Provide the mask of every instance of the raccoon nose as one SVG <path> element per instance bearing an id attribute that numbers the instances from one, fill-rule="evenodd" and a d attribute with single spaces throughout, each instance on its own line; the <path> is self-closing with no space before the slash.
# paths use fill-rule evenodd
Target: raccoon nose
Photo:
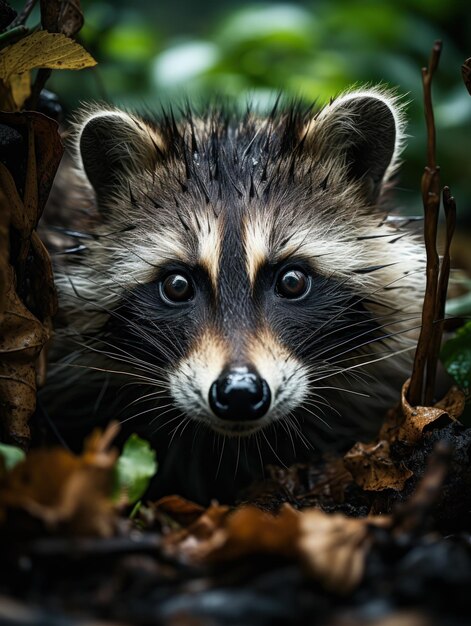
<path id="1" fill-rule="evenodd" d="M 270 405 L 271 395 L 268 383 L 254 371 L 246 367 L 235 367 L 224 371 L 221 375 L 211 386 L 209 393 L 209 404 L 214 413 L 221 419 L 233 421 L 246 421 L 259 419 L 266 414 Z"/>

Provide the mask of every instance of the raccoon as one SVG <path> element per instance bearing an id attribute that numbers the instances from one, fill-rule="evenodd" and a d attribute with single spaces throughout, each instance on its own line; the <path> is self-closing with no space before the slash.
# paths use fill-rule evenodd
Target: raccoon
<path id="1" fill-rule="evenodd" d="M 277 105 L 265 115 L 250 107 L 242 112 L 223 103 L 200 115 L 187 106 L 176 116 L 171 109 L 147 118 L 113 108 L 94 106 L 80 112 L 72 138 L 72 163 L 62 166 L 55 193 L 74 254 L 54 254 L 60 309 L 50 380 L 42 401 L 63 437 L 111 419 L 120 419 L 125 430 L 137 430 L 153 440 L 161 466 L 154 485 L 157 496 L 174 491 L 203 503 L 214 497 L 230 502 L 244 485 L 261 476 L 266 463 L 287 465 L 311 459 L 327 446 L 343 446 L 378 429 L 384 411 L 394 403 L 411 365 L 423 286 L 423 249 L 414 233 L 403 228 L 408 220 L 390 213 L 388 197 L 404 141 L 404 109 L 395 95 L 379 87 L 347 92 L 316 111 L 297 102 Z"/>

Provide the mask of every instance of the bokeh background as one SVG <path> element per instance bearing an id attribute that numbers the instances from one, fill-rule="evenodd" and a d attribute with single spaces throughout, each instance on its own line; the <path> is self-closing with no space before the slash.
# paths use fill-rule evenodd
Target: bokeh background
<path id="1" fill-rule="evenodd" d="M 408 100 L 409 140 L 404 157 L 405 162 L 397 188 L 398 204 L 413 214 L 421 211 L 419 183 L 424 163 L 425 146 L 420 67 L 426 63 L 434 40 L 440 37 L 445 45 L 439 71 L 435 81 L 434 97 L 438 135 L 438 160 L 442 167 L 442 182 L 450 185 L 457 198 L 461 229 L 471 229 L 471 99 L 461 79 L 461 64 L 471 53 L 471 5 L 465 0 L 312 0 L 260 4 L 230 0 L 198 2 L 194 0 L 104 0 L 82 0 L 86 23 L 78 38 L 100 63 L 96 68 L 75 73 L 71 71 L 54 72 L 48 86 L 59 95 L 67 111 L 73 110 L 81 101 L 100 99 L 135 108 L 145 105 L 158 109 L 160 103 L 181 101 L 183 96 L 203 100 L 217 93 L 265 105 L 280 91 L 322 104 L 353 83 L 383 83 L 397 89 Z"/>

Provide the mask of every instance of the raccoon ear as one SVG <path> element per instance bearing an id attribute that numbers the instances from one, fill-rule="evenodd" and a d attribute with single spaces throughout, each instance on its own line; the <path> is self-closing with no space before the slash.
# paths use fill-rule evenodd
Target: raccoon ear
<path id="1" fill-rule="evenodd" d="M 323 109 L 309 125 L 307 131 L 307 139 L 322 160 L 336 159 L 341 161 L 347 169 L 347 174 L 351 179 L 362 183 L 365 194 L 370 202 L 376 202 L 381 192 L 383 184 L 389 179 L 397 166 L 403 137 L 403 124 L 401 108 L 397 105 L 397 98 L 386 93 L 366 90 L 347 94 L 333 101 Z"/>
<path id="2" fill-rule="evenodd" d="M 78 140 L 78 147 L 85 172 L 99 199 L 104 198 L 135 173 L 147 170 L 151 170 L 160 151 L 159 142 L 156 131 L 144 122 L 124 112 L 118 111 L 101 111 L 88 116 L 79 127 Z"/>

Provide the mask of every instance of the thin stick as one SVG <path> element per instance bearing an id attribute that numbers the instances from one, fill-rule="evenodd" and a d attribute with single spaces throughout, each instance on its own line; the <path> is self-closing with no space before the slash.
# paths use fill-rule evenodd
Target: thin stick
<path id="1" fill-rule="evenodd" d="M 436 164 L 436 135 L 432 101 L 431 88 L 433 76 L 438 66 L 442 45 L 440 41 L 436 41 L 433 47 L 428 67 L 422 69 L 422 77 L 424 97 L 424 105 L 427 130 L 427 163 L 422 179 L 422 196 L 424 208 L 424 235 L 427 259 L 426 284 L 422 315 L 422 326 L 417 346 L 409 389 L 408 398 L 411 405 L 415 406 L 423 403 L 423 386 L 429 348 L 432 339 L 436 314 L 437 289 L 439 270 L 439 260 L 436 248 L 438 217 L 440 205 L 440 187 L 439 168 Z"/>
<path id="2" fill-rule="evenodd" d="M 444 187 L 442 197 L 446 220 L 446 237 L 445 248 L 442 260 L 438 282 L 436 309 L 433 337 L 429 347 L 427 362 L 425 393 L 425 405 L 432 404 L 436 378 L 436 369 L 441 343 L 445 318 L 445 308 L 447 292 L 451 261 L 450 256 L 451 243 L 455 228 L 456 222 L 456 205 L 455 200 L 451 195 L 449 187 Z"/>
<path id="3" fill-rule="evenodd" d="M 8 28 L 11 29 L 21 25 L 24 25 L 36 4 L 38 0 L 27 0 L 27 1 L 23 9 L 11 23 Z"/>

